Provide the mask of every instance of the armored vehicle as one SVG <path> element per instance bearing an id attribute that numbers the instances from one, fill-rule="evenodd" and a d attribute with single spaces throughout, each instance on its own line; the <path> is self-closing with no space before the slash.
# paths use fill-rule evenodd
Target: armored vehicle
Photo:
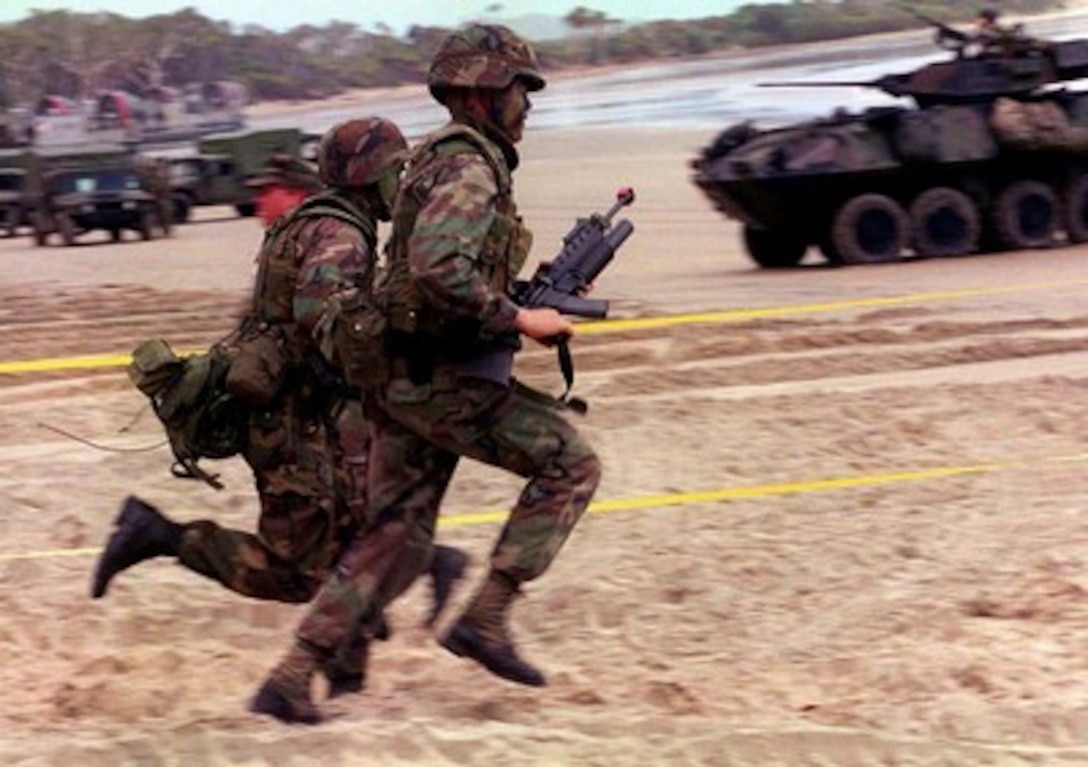
<path id="1" fill-rule="evenodd" d="M 142 185 L 138 157 L 125 147 L 103 147 L 97 149 L 81 148 L 78 154 L 33 153 L 28 160 L 30 213 L 36 244 L 47 245 L 50 235 L 57 233 L 65 246 L 75 244 L 77 237 L 95 230 L 107 231 L 112 241 L 120 241 L 125 230 L 135 231 L 143 241 L 151 239 L 157 226 L 168 234 L 170 224 L 163 219 L 160 201 Z"/>
<path id="2" fill-rule="evenodd" d="M 270 129 L 253 131 L 224 133 L 205 137 L 196 143 L 196 152 L 190 151 L 163 156 L 171 164 L 170 181 L 175 220 L 179 222 L 187 221 L 195 205 L 230 205 L 242 216 L 253 216 L 256 211 L 255 191 L 246 182 L 262 173 L 270 156 L 274 154 L 301 156 L 306 150 L 307 145 L 314 137 L 296 129 Z"/>
<path id="3" fill-rule="evenodd" d="M 768 269 L 796 266 L 813 247 L 832 265 L 893 261 L 909 255 L 927 257 L 1034 248 L 1088 241 L 1088 94 L 1060 86 L 1088 76 L 1088 39 L 1047 43 L 1019 36 L 974 52 L 967 36 L 956 37 L 940 24 L 936 41 L 953 56 L 907 73 L 888 75 L 870 82 L 768 83 L 782 87 L 867 87 L 913 101 L 903 106 L 874 107 L 857 113 L 839 109 L 826 118 L 763 130 L 747 122 L 726 129 L 693 160 L 694 182 L 722 213 L 740 222 L 746 251 L 757 264 Z"/>

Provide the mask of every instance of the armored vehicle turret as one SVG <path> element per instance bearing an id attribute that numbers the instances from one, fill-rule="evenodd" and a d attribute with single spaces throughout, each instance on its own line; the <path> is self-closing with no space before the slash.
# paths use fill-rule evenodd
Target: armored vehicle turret
<path id="1" fill-rule="evenodd" d="M 856 113 L 840 109 L 825 118 L 764 130 L 746 122 L 726 129 L 693 160 L 694 182 L 723 214 L 742 223 L 746 251 L 757 264 L 770 269 L 798 265 L 812 246 L 834 265 L 889 261 L 908 256 L 951 256 L 1088 241 L 1088 93 L 1062 86 L 1088 76 L 1088 39 L 1048 43 L 1017 34 L 979 46 L 965 34 L 957 38 L 939 24 L 938 40 L 953 56 L 906 73 L 887 75 L 872 81 L 767 83 L 775 87 L 868 87 L 907 100 L 904 105 L 872 108 Z"/>

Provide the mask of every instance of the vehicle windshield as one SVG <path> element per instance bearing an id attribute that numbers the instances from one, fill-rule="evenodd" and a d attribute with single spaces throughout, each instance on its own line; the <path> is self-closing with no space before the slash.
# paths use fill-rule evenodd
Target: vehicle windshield
<path id="1" fill-rule="evenodd" d="M 57 180 L 57 188 L 60 192 L 67 193 L 75 192 L 82 193 L 88 193 L 102 191 L 118 191 L 138 189 L 140 185 L 136 173 L 129 171 L 119 170 L 115 171 L 101 171 L 63 174 Z"/>

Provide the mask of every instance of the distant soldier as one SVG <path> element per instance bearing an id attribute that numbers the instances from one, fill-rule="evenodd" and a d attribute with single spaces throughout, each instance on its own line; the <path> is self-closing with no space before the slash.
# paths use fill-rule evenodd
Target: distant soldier
<path id="1" fill-rule="evenodd" d="M 980 10 L 974 21 L 974 31 L 968 40 L 976 56 L 1016 56 L 1044 50 L 1048 47 L 1047 43 L 1028 36 L 1024 31 L 1022 23 L 1011 26 L 1000 23 L 1000 12 L 993 8 L 988 7 Z"/>
<path id="2" fill-rule="evenodd" d="M 137 173 L 140 180 L 141 187 L 154 197 L 156 218 L 164 236 L 171 236 L 174 220 L 174 213 L 170 174 L 170 165 L 167 159 L 137 155 Z"/>
<path id="3" fill-rule="evenodd" d="M 270 156 L 266 162 L 264 172 L 260 175 L 247 181 L 245 185 L 256 190 L 257 215 L 266 227 L 270 226 L 274 221 L 312 194 L 321 190 L 323 186 L 317 169 L 302 159 L 285 153 L 277 153 Z"/>

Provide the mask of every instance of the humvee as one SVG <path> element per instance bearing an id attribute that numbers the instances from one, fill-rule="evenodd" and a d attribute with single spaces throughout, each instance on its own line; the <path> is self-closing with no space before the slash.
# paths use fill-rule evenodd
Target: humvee
<path id="1" fill-rule="evenodd" d="M 142 184 L 137 156 L 126 147 L 88 151 L 83 149 L 77 154 L 48 155 L 35 152 L 30 164 L 29 179 L 30 219 L 37 245 L 46 245 L 51 234 L 58 233 L 64 245 L 72 245 L 80 235 L 96 230 L 107 231 L 112 241 L 120 241 L 125 230 L 135 231 L 143 241 L 151 239 L 157 225 L 165 234 L 169 234 L 169 222 L 164 220 L 158 198 Z"/>

